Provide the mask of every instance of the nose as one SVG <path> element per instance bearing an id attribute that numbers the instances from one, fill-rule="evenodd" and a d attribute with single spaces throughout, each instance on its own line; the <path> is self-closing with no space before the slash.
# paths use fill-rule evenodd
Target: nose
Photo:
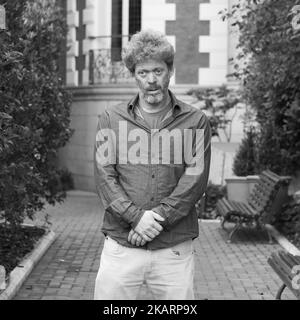
<path id="1" fill-rule="evenodd" d="M 150 72 L 148 75 L 148 79 L 147 80 L 149 84 L 157 83 L 156 82 L 157 80 L 154 74 L 155 73 Z"/>

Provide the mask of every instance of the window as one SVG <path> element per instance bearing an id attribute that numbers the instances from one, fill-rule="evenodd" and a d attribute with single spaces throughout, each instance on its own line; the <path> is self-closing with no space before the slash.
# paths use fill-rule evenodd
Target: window
<path id="1" fill-rule="evenodd" d="M 114 62 L 121 61 L 122 43 L 122 37 L 130 35 L 129 37 L 141 30 L 141 0 L 129 0 L 128 5 L 129 3 L 128 13 L 128 30 L 124 30 L 123 23 L 123 13 L 124 7 L 123 9 L 124 0 L 112 0 L 112 28 L 111 32 L 112 36 L 111 45 L 111 60 Z"/>
<path id="2" fill-rule="evenodd" d="M 123 6 L 122 0 L 112 0 L 112 28 L 111 35 L 112 33 L 111 46 L 111 60 L 114 61 L 119 61 L 121 60 L 122 38 L 122 15 L 123 11 L 122 4 Z"/>
<path id="3" fill-rule="evenodd" d="M 130 36 L 141 30 L 141 0 L 130 0 L 129 3 L 129 36 Z"/>

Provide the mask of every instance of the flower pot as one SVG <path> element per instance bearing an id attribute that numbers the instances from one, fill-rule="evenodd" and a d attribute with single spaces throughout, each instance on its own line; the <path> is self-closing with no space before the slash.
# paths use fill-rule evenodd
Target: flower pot
<path id="1" fill-rule="evenodd" d="M 255 184 L 258 182 L 259 178 L 258 176 L 243 176 L 245 177 L 237 176 L 233 176 L 225 179 L 227 188 L 227 194 L 228 200 L 238 201 L 243 202 L 247 202 Z"/>
<path id="2" fill-rule="evenodd" d="M 232 176 L 234 177 L 227 178 L 225 179 L 227 188 L 227 194 L 228 200 L 246 202 L 248 197 L 248 184 L 247 179 L 248 178 L 244 177 Z"/>
<path id="3" fill-rule="evenodd" d="M 247 175 L 248 191 L 248 197 L 249 197 L 256 183 L 258 183 L 259 179 L 259 176 L 257 175 L 249 175 L 248 177 Z"/>

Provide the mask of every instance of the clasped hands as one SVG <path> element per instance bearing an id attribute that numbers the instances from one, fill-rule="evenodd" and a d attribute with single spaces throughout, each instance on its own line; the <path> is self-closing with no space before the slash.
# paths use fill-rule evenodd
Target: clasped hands
<path id="1" fill-rule="evenodd" d="M 163 229 L 163 228 L 159 223 L 158 221 L 163 222 L 165 219 L 158 214 L 151 210 L 146 210 L 135 229 L 131 230 L 128 237 L 128 242 L 135 246 L 144 246 L 146 243 L 151 241 L 160 234 Z"/>

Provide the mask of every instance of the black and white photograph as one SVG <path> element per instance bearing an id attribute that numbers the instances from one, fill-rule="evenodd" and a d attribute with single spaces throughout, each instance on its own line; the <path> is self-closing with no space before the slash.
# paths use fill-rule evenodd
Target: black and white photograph
<path id="1" fill-rule="evenodd" d="M 92 310 L 99 305 L 97 316 L 101 318 L 162 316 L 199 317 L 207 301 L 295 301 L 300 299 L 300 0 L 0 0 L 0 312 L 2 301 L 59 300 L 93 301 Z"/>

